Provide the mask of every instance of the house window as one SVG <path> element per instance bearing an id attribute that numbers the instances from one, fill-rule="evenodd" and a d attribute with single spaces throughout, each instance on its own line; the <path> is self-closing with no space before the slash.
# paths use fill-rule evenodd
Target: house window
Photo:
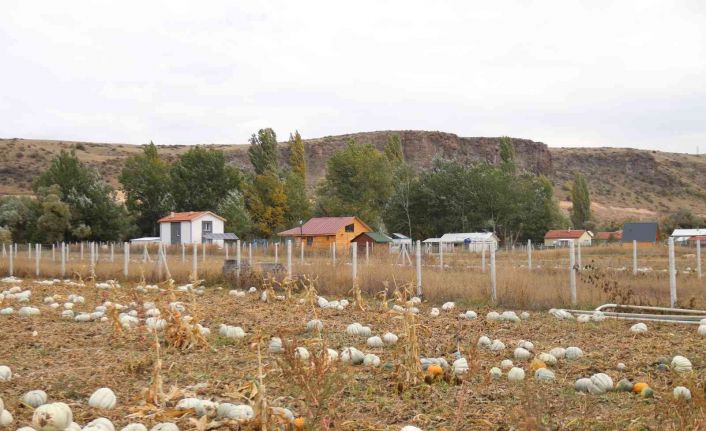
<path id="1" fill-rule="evenodd" d="M 350 232 L 350 233 L 354 232 L 354 224 L 350 224 L 346 226 L 345 227 L 345 232 Z"/>
<path id="2" fill-rule="evenodd" d="M 313 242 L 314 238 L 312 237 L 308 237 L 307 236 L 306 241 L 307 246 L 312 246 L 313 244 Z"/>
<path id="3" fill-rule="evenodd" d="M 212 233 L 212 221 L 202 221 L 202 232 L 205 233 Z"/>

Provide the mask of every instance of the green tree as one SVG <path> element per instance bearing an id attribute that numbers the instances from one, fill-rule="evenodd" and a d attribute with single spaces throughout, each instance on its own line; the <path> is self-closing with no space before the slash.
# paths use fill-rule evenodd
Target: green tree
<path id="1" fill-rule="evenodd" d="M 300 176 L 302 180 L 306 181 L 307 173 L 305 155 L 305 147 L 301 137 L 297 130 L 293 136 L 290 133 L 289 146 L 290 153 L 289 158 L 289 165 L 292 172 Z"/>
<path id="2" fill-rule="evenodd" d="M 12 235 L 12 239 L 16 242 L 32 242 L 36 240 L 37 225 L 36 221 L 40 214 L 40 209 L 37 200 L 25 196 L 21 197 L 10 196 L 8 197 L 0 198 L 0 225 L 9 230 Z"/>
<path id="3" fill-rule="evenodd" d="M 405 160 L 400 138 L 399 134 L 393 134 L 388 137 L 388 141 L 384 148 L 384 153 L 389 162 L 393 165 L 396 165 L 403 162 Z"/>
<path id="4" fill-rule="evenodd" d="M 129 233 L 131 222 L 125 207 L 117 202 L 113 188 L 102 179 L 97 171 L 81 163 L 73 151 L 69 152 L 63 151 L 52 160 L 48 169 L 41 174 L 34 184 L 35 194 L 41 187 L 58 186 L 60 200 L 68 204 L 71 211 L 71 226 L 77 226 L 82 224 L 90 228 L 90 238 L 101 241 L 108 241 L 121 239 Z"/>
<path id="5" fill-rule="evenodd" d="M 373 226 L 380 227 L 383 223 L 382 212 L 393 191 L 393 178 L 390 163 L 384 154 L 371 145 L 361 145 L 351 141 L 346 147 L 333 154 L 328 161 L 325 179 L 319 189 L 319 199 L 317 205 L 317 210 L 320 214 L 331 216 L 354 215 L 359 217 Z"/>
<path id="6" fill-rule="evenodd" d="M 278 172 L 278 145 L 275 132 L 270 128 L 265 129 L 260 129 L 257 134 L 253 134 L 250 139 L 250 147 L 248 150 L 248 155 L 251 163 L 257 175 L 262 175 L 269 171 Z"/>
<path id="7" fill-rule="evenodd" d="M 0 244 L 6 245 L 8 244 L 12 244 L 12 232 L 9 228 L 0 226 Z"/>
<path id="8" fill-rule="evenodd" d="M 501 167 L 505 170 L 512 173 L 516 173 L 515 155 L 515 151 L 514 144 L 510 138 L 506 136 L 500 137 L 500 145 L 499 152 L 501 160 Z"/>
<path id="9" fill-rule="evenodd" d="M 157 147 L 150 141 L 149 145 L 144 146 L 142 154 L 132 156 L 127 159 L 119 177 L 126 197 L 126 207 L 134 217 L 139 230 L 141 234 L 151 236 L 158 236 L 158 219 L 167 214 L 175 207 L 170 190 L 169 165 L 159 156 Z"/>
<path id="10" fill-rule="evenodd" d="M 217 210 L 219 215 L 226 218 L 225 228 L 225 232 L 231 232 L 236 233 L 242 239 L 248 237 L 252 232 L 253 224 L 250 215 L 247 210 L 243 194 L 237 190 L 231 190 L 219 204 Z"/>
<path id="11" fill-rule="evenodd" d="M 79 240 L 83 240 L 87 239 L 91 236 L 92 232 L 92 231 L 91 227 L 82 223 L 72 229 L 72 234 L 75 238 Z"/>
<path id="12" fill-rule="evenodd" d="M 276 173 L 270 172 L 260 175 L 256 175 L 246 189 L 245 198 L 247 209 L 252 218 L 254 226 L 254 230 L 259 236 L 267 238 L 271 237 L 285 227 L 285 218 L 287 207 L 287 197 L 284 185 Z"/>
<path id="13" fill-rule="evenodd" d="M 576 172 L 574 176 L 574 180 L 571 193 L 572 206 L 571 215 L 571 220 L 574 228 L 581 229 L 586 228 L 587 225 L 591 218 L 591 211 L 590 207 L 591 203 L 589 189 L 585 177 L 580 172 Z"/>
<path id="14" fill-rule="evenodd" d="M 311 217 L 311 204 L 307 195 L 304 179 L 298 174 L 293 171 L 288 173 L 285 179 L 284 185 L 286 197 L 286 215 L 285 217 L 287 226 L 297 225 L 300 220 L 306 220 Z"/>
<path id="15" fill-rule="evenodd" d="M 37 220 L 37 227 L 41 235 L 40 241 L 53 243 L 63 241 L 67 232 L 70 228 L 71 222 L 71 211 L 69 205 L 61 201 L 60 196 L 60 190 L 57 185 L 53 185 L 47 188 L 43 187 L 38 190 L 38 199 L 41 210 L 41 214 Z"/>
<path id="16" fill-rule="evenodd" d="M 226 163 L 223 151 L 207 148 L 200 146 L 195 146 L 179 157 L 178 161 L 173 165 L 170 172 L 172 195 L 176 211 L 216 211 L 220 202 L 231 190 L 239 189 L 241 178 L 239 171 Z"/>

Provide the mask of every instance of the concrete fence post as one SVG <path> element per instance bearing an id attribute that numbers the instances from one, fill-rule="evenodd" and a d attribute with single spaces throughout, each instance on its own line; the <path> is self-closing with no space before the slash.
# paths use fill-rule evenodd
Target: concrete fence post
<path id="1" fill-rule="evenodd" d="M 239 238 L 236 242 L 237 248 L 236 255 L 237 269 L 236 273 L 238 284 L 240 280 L 241 266 L 241 251 L 240 242 Z"/>
<path id="2" fill-rule="evenodd" d="M 572 305 L 577 305 L 576 278 L 575 250 L 574 242 L 572 241 L 570 242 L 569 253 L 570 289 L 570 296 Z"/>
<path id="3" fill-rule="evenodd" d="M 60 245 L 61 251 L 60 255 L 61 259 L 60 273 L 62 279 L 65 278 L 66 266 L 66 244 L 62 242 Z"/>
<path id="4" fill-rule="evenodd" d="M 417 279 L 416 294 L 419 298 L 423 295 L 422 284 L 422 279 L 421 258 L 422 254 L 421 241 L 417 239 L 416 246 L 416 277 Z"/>
<path id="5" fill-rule="evenodd" d="M 531 240 L 528 239 L 527 244 L 528 265 L 528 270 L 531 271 L 532 271 L 532 245 Z"/>
<path id="6" fill-rule="evenodd" d="M 292 243 L 291 239 L 287 239 L 286 245 L 287 255 L 287 268 L 288 278 L 292 279 Z"/>
<path id="7" fill-rule="evenodd" d="M 332 265 L 335 266 L 336 264 L 336 243 L 334 242 L 333 241 L 331 251 L 332 249 Z"/>
<path id="8" fill-rule="evenodd" d="M 497 303 L 497 289 L 496 266 L 496 252 L 494 244 L 491 244 L 489 248 L 490 248 L 490 267 L 491 275 L 490 273 L 491 285 L 491 303 Z"/>
<path id="9" fill-rule="evenodd" d="M 110 262 L 113 263 L 114 261 L 114 242 L 111 242 L 110 245 Z"/>
<path id="10" fill-rule="evenodd" d="M 444 243 L 440 241 L 439 244 L 439 266 L 441 271 L 445 270 L 444 269 L 444 265 L 443 256 L 444 256 L 443 249 Z"/>
<path id="11" fill-rule="evenodd" d="M 198 245 L 197 243 L 193 243 L 192 270 L 192 278 L 195 282 L 198 278 Z"/>
<path id="12" fill-rule="evenodd" d="M 357 279 L 357 245 L 359 245 L 355 242 L 354 241 L 351 245 L 351 254 L 352 278 L 355 282 Z"/>
<path id="13" fill-rule="evenodd" d="M 41 249 L 41 245 L 39 244 L 35 244 L 35 274 L 38 278 L 40 274 Z"/>
<path id="14" fill-rule="evenodd" d="M 696 258 L 697 262 L 696 263 L 697 275 L 700 280 L 702 278 L 702 274 L 701 253 L 701 240 L 697 240 L 696 245 Z"/>
<path id="15" fill-rule="evenodd" d="M 127 280 L 129 276 L 129 272 L 130 250 L 130 246 L 129 242 L 124 242 L 123 245 L 123 274 L 125 279 Z"/>
<path id="16" fill-rule="evenodd" d="M 669 273 L 670 295 L 670 306 L 675 307 L 677 300 L 676 270 L 675 257 L 674 242 L 674 238 L 669 238 L 668 242 L 669 264 Z"/>
<path id="17" fill-rule="evenodd" d="M 486 247 L 486 243 L 484 242 L 481 247 L 481 268 L 483 273 L 485 273 L 486 269 L 486 259 L 485 255 Z"/>
<path id="18" fill-rule="evenodd" d="M 278 248 L 279 243 L 274 243 L 274 248 L 275 264 L 277 264 L 279 263 L 279 259 Z"/>
<path id="19" fill-rule="evenodd" d="M 12 250 L 12 244 L 10 248 L 10 252 L 8 255 L 8 260 L 9 258 L 8 264 L 9 276 L 11 276 L 11 278 L 14 274 L 14 256 Z"/>
<path id="20" fill-rule="evenodd" d="M 633 249 L 633 275 L 637 275 L 638 271 L 637 254 L 638 256 L 637 241 L 635 240 L 632 241 Z"/>

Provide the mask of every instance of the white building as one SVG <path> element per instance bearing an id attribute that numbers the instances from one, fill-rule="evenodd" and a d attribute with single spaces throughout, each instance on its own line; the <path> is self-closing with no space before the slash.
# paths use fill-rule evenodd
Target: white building
<path id="1" fill-rule="evenodd" d="M 680 243 L 684 243 L 688 241 L 692 237 L 702 236 L 706 236 L 706 228 L 699 228 L 697 229 L 675 229 L 671 235 L 675 242 Z"/>
<path id="2" fill-rule="evenodd" d="M 454 247 L 462 247 L 470 251 L 480 253 L 484 248 L 487 252 L 492 248 L 497 251 L 499 241 L 498 237 L 492 232 L 474 232 L 470 233 L 446 233 L 438 240 L 444 244 L 454 244 Z"/>
<path id="3" fill-rule="evenodd" d="M 174 213 L 162 218 L 158 221 L 160 226 L 160 239 L 162 243 L 166 245 L 175 244 L 192 244 L 205 242 L 214 244 L 223 245 L 223 239 L 207 239 L 203 236 L 210 237 L 223 238 L 225 219 L 209 211 L 201 211 L 199 212 L 186 212 Z"/>

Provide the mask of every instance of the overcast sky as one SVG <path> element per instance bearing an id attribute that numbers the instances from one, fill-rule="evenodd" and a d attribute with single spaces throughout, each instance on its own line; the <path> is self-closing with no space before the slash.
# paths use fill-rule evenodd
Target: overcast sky
<path id="1" fill-rule="evenodd" d="M 542 141 L 551 146 L 620 146 L 685 152 L 706 151 L 706 2 L 654 0 L 618 1 L 354 1 L 112 1 L 2 0 L 0 7 L 0 136 L 143 144 L 152 139 L 158 144 L 243 143 L 259 128 L 273 127 L 282 141 L 296 128 L 307 138 L 363 131 L 396 129 L 441 130 L 464 136 L 512 136 Z"/>

